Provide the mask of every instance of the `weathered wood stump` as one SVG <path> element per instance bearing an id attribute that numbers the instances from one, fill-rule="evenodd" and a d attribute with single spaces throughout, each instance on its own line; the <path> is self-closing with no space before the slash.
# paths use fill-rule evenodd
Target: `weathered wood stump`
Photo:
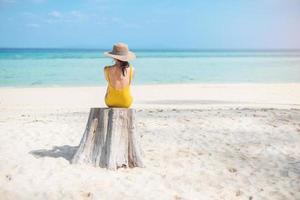
<path id="1" fill-rule="evenodd" d="M 71 163 L 80 163 L 91 164 L 95 166 L 105 167 L 114 170 L 120 167 L 144 167 L 142 160 L 141 153 L 142 153 L 138 142 L 138 137 L 134 130 L 134 116 L 135 110 L 122 108 L 91 108 L 88 120 L 84 134 L 80 142 L 79 147 L 73 157 Z"/>

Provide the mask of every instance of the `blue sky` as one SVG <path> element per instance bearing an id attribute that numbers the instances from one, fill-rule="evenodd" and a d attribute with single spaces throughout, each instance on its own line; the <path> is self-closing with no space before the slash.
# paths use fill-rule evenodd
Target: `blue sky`
<path id="1" fill-rule="evenodd" d="M 205 1 L 195 0 L 126 0 L 48 0 L 0 0 L 0 47 L 62 47 L 95 48 L 110 48 L 112 44 L 121 41 L 128 43 L 132 48 L 156 49 L 160 48 L 213 49 L 300 49 L 300 0 L 209 0 Z"/>

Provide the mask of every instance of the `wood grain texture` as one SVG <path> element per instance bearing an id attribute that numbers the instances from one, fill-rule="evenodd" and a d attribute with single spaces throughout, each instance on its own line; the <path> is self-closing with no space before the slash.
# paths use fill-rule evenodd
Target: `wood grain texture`
<path id="1" fill-rule="evenodd" d="M 135 111 L 134 109 L 117 108 L 91 108 L 85 131 L 81 140 L 78 148 L 71 161 L 73 164 L 78 163 L 93 164 L 91 165 L 103 167 L 114 170 L 121 167 L 144 167 L 142 159 L 142 152 L 138 141 L 139 137 L 135 133 L 134 117 Z"/>

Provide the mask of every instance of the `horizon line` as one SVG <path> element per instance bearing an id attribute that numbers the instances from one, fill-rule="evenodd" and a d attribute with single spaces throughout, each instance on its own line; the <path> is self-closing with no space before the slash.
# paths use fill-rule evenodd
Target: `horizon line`
<path id="1" fill-rule="evenodd" d="M 300 48 L 133 48 L 129 50 L 136 51 L 300 51 Z M 110 48 L 104 48 L 84 47 L 0 47 L 0 50 L 99 50 L 106 51 L 112 49 Z"/>

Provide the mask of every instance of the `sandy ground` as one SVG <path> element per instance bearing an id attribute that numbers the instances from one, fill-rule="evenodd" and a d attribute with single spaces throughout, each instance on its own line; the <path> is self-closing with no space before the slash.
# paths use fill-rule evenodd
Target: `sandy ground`
<path id="1" fill-rule="evenodd" d="M 134 199 L 237 199 L 296 200 L 300 199 L 300 84 L 240 84 L 236 85 L 188 84 L 186 85 L 162 85 L 134 86 L 133 91 L 135 97 L 136 121 L 136 128 L 144 154 L 145 168 L 121 169 L 114 171 L 83 165 L 71 165 L 70 160 L 82 136 L 87 120 L 90 107 L 102 107 L 105 87 L 49 88 L 0 88 L 0 199 Z"/>

